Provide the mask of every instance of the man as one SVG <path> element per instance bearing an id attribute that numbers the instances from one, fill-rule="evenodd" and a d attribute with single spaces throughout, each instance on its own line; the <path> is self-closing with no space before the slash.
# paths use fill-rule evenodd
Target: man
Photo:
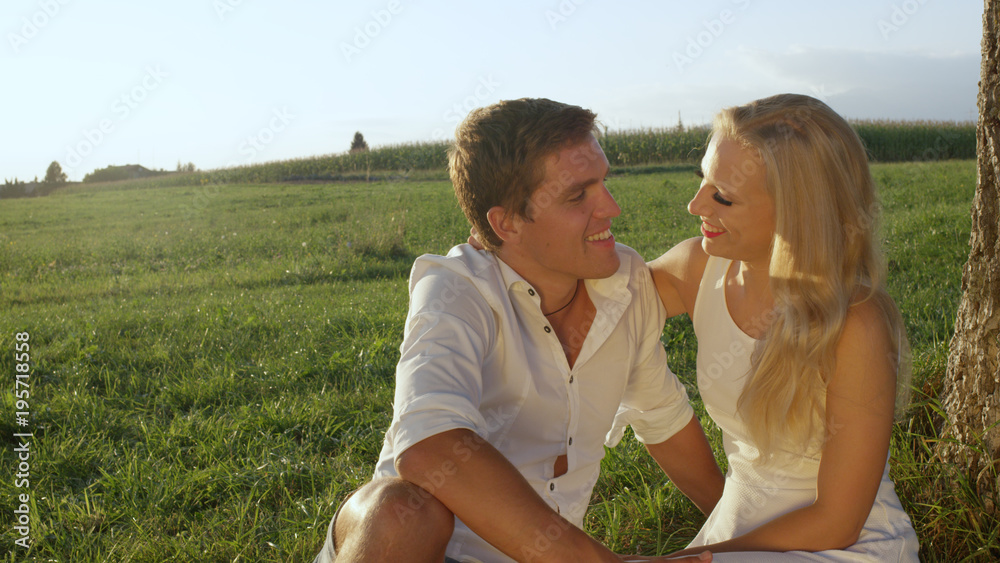
<path id="1" fill-rule="evenodd" d="M 682 386 L 668 368 L 660 338 L 666 318 L 643 259 L 632 250 L 615 242 L 610 226 L 621 211 L 604 184 L 609 164 L 594 134 L 595 115 L 588 110 L 543 99 L 521 99 L 474 110 L 460 126 L 450 156 L 450 173 L 458 199 L 486 251 L 460 244 L 443 257 L 427 255 L 416 259 L 410 278 L 410 304 L 397 372 L 394 414 L 373 480 L 347 499 L 333 519 L 319 563 L 340 556 L 339 561 L 621 561 L 615 554 L 580 530 L 606 444 L 615 445 L 629 424 L 673 482 L 707 514 L 721 495 L 723 478 Z"/>

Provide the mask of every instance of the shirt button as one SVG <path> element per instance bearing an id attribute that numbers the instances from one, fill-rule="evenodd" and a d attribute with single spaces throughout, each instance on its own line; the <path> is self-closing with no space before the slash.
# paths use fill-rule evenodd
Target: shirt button
<path id="1" fill-rule="evenodd" d="M 555 487 L 555 485 L 556 484 L 552 483 L 550 485 L 550 491 L 554 491 Z"/>
<path id="2" fill-rule="evenodd" d="M 534 296 L 535 295 L 535 291 L 532 289 L 530 289 L 529 288 L 528 293 L 530 296 Z"/>
<path id="3" fill-rule="evenodd" d="M 545 332 L 547 333 L 551 333 L 551 328 L 549 326 L 545 326 L 544 329 Z"/>
<path id="4" fill-rule="evenodd" d="M 571 375 L 570 379 L 569 377 L 569 382 L 571 385 L 574 381 L 574 376 Z"/>
<path id="5" fill-rule="evenodd" d="M 573 439 L 571 436 L 568 441 L 568 444 L 571 446 L 573 443 Z"/>

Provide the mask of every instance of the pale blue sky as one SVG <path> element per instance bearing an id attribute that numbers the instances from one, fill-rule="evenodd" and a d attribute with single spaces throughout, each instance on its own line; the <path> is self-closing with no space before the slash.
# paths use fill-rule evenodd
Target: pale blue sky
<path id="1" fill-rule="evenodd" d="M 134 164 L 173 170 L 179 160 L 203 169 L 343 152 L 359 130 L 371 146 L 449 138 L 468 109 L 506 98 L 545 97 L 590 107 L 610 129 L 674 126 L 680 115 L 685 124 L 707 123 L 717 109 L 779 92 L 799 92 L 819 96 L 848 118 L 967 120 L 975 119 L 983 0 L 703 1 L 513 0 L 494 2 L 356 0 L 352 2 L 237 0 L 177 0 L 170 2 L 91 0 L 7 0 L 0 11 L 4 120 L 0 148 L 0 176 L 25 180 L 43 176 L 50 161 L 58 160 L 73 181 L 110 164 Z"/>

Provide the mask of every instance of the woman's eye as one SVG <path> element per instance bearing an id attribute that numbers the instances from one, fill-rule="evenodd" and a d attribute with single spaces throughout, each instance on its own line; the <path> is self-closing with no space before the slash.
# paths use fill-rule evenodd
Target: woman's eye
<path id="1" fill-rule="evenodd" d="M 717 202 L 723 205 L 727 206 L 731 206 L 732 202 L 724 198 L 717 192 L 716 191 L 713 195 L 713 199 Z"/>

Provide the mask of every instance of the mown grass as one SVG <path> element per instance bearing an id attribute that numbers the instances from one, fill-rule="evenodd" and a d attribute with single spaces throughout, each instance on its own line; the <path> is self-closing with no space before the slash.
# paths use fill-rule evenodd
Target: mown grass
<path id="1" fill-rule="evenodd" d="M 0 372 L 13 374 L 14 333 L 29 332 L 33 367 L 30 390 L 32 549 L 15 551 L 13 523 L 16 466 L 13 375 L 0 389 L 4 405 L 0 436 L 6 445 L 0 466 L 0 545 L 8 561 L 308 561 L 316 553 L 336 505 L 349 491 L 369 479 L 391 414 L 393 375 L 407 302 L 406 277 L 416 254 L 442 251 L 466 239 L 468 229 L 446 181 L 407 181 L 362 183 L 251 185 L 166 188 L 140 184 L 141 189 L 73 189 L 43 198 L 0 202 L 0 338 Z M 890 262 L 891 290 L 901 305 L 913 345 L 916 383 L 931 390 L 943 373 L 967 249 L 976 168 L 972 161 L 881 164 L 874 167 L 886 207 L 883 234 Z M 632 437 L 608 453 L 587 519 L 588 531 L 620 552 L 665 553 L 684 545 L 701 524 L 701 515 L 670 485 Z M 996 526 L 968 494 L 942 493 L 958 478 L 932 458 L 934 427 L 924 421 L 930 404 L 896 429 L 893 448 L 893 475 L 922 541 L 922 557 L 929 562 L 997 556 Z M 619 170 L 609 184 L 624 212 L 615 224 L 616 237 L 650 259 L 697 231 L 684 208 L 696 185 L 691 166 Z M 671 365 L 687 384 L 698 411 L 704 415 L 693 380 L 695 341 L 687 319 L 676 319 L 663 332 Z"/>

